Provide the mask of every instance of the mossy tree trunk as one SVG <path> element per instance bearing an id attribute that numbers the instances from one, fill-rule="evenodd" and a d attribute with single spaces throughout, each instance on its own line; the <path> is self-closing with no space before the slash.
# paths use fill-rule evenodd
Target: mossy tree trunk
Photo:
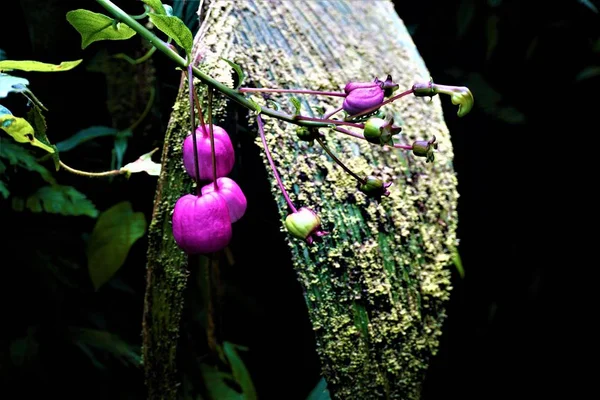
<path id="1" fill-rule="evenodd" d="M 402 140 L 429 139 L 435 135 L 440 146 L 432 164 L 397 149 L 376 147 L 364 141 L 322 129 L 329 147 L 358 175 L 372 174 L 393 182 L 390 195 L 377 204 L 356 190 L 356 182 L 344 173 L 319 146 L 310 147 L 295 138 L 295 126 L 266 118 L 267 140 L 285 185 L 297 207 L 306 206 L 316 211 L 331 234 L 312 246 L 288 236 L 289 249 L 305 298 L 317 342 L 317 350 L 333 399 L 418 399 L 430 356 L 436 351 L 450 288 L 450 264 L 456 244 L 456 179 L 452 165 L 453 151 L 438 97 L 431 101 L 410 96 L 386 107 L 403 127 Z M 235 78 L 230 67 L 220 57 L 236 61 L 248 74 L 246 86 L 339 90 L 350 80 L 369 81 L 391 75 L 404 91 L 416 81 L 428 81 L 429 73 L 391 2 L 329 1 L 296 2 L 280 0 L 268 2 L 242 1 L 210 1 L 204 28 L 196 37 L 195 61 L 202 70 L 231 87 Z M 149 240 L 148 283 L 144 324 L 144 359 L 151 399 L 173 399 L 176 392 L 175 357 L 183 294 L 187 276 L 186 257 L 176 246 L 171 233 L 170 214 L 177 198 L 190 191 L 190 182 L 181 166 L 181 144 L 188 131 L 186 88 L 183 84 L 165 138 L 162 173 L 159 182 Z M 305 115 L 314 114 L 315 107 L 336 108 L 340 99 L 299 95 Z M 289 211 L 272 177 L 272 193 L 280 211 L 281 223 Z M 222 99 L 215 109 L 216 122 L 225 119 L 227 108 Z M 272 99 L 291 110 L 289 97 L 273 95 Z M 236 121 L 254 131 L 254 119 Z M 257 103 L 264 104 L 262 96 L 251 96 Z"/>

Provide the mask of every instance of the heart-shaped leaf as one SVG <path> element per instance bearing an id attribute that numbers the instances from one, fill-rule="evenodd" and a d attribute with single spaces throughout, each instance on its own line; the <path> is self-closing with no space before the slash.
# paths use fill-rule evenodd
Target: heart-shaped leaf
<path id="1" fill-rule="evenodd" d="M 66 15 L 67 21 L 81 34 L 82 38 L 81 47 L 84 49 L 93 42 L 103 40 L 125 40 L 130 38 L 135 35 L 135 31 L 125 24 L 120 23 L 109 17 L 103 14 L 97 13 L 83 9 L 69 11 Z"/>
<path id="2" fill-rule="evenodd" d="M 166 15 L 166 12 L 164 6 L 160 0 L 142 0 L 142 1 L 153 9 L 155 13 L 160 14 Z"/>
<path id="3" fill-rule="evenodd" d="M 90 237 L 87 248 L 88 270 L 95 289 L 97 290 L 111 278 L 124 263 L 131 247 L 136 241 L 144 235 L 146 228 L 146 222 L 143 212 L 134 213 L 130 202 L 124 201 L 113 206 L 100 215 Z"/>
<path id="4" fill-rule="evenodd" d="M 191 32 L 183 22 L 182 20 L 177 17 L 153 13 L 148 13 L 149 17 L 152 23 L 160 30 L 175 41 L 185 52 L 188 57 L 188 61 L 192 51 L 193 41 L 193 36 Z"/>

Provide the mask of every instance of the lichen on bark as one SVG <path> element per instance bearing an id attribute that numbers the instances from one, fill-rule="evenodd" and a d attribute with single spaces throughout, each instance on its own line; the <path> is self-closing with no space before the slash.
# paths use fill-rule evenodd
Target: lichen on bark
<path id="1" fill-rule="evenodd" d="M 429 163 L 401 150 L 373 146 L 367 142 L 324 130 L 328 146 L 358 175 L 373 174 L 393 183 L 390 196 L 378 203 L 369 200 L 356 189 L 356 181 L 344 173 L 318 146 L 310 147 L 296 138 L 294 125 L 266 118 L 267 141 L 284 183 L 296 205 L 314 208 L 331 234 L 311 247 L 291 237 L 287 239 L 293 264 L 303 289 L 325 378 L 334 399 L 418 399 L 430 356 L 435 353 L 445 316 L 444 303 L 449 298 L 451 253 L 457 244 L 456 227 L 457 180 L 452 165 L 452 147 L 438 98 L 431 101 L 410 96 L 386 107 L 403 127 L 402 139 L 409 145 L 414 139 L 430 139 L 434 134 L 439 144 L 435 162 Z M 270 2 L 240 1 L 210 1 L 205 27 L 196 38 L 195 60 L 204 71 L 231 87 L 234 81 L 232 69 L 220 57 L 232 60 L 242 66 L 248 76 L 247 86 L 341 90 L 348 80 L 368 81 L 391 74 L 402 90 L 429 78 L 428 71 L 391 2 L 322 1 L 292 2 L 280 0 Z M 172 144 L 183 141 L 186 102 L 183 87 L 167 133 L 155 213 L 150 231 L 149 284 L 149 320 L 145 320 L 153 340 L 145 345 L 145 357 L 168 354 L 165 374 L 173 373 L 174 346 L 181 306 L 181 291 L 186 281 L 185 260 L 172 241 L 168 216 L 177 197 L 188 188 L 180 163 L 180 149 Z M 340 99 L 300 95 L 304 114 L 313 115 L 315 107 L 337 108 Z M 272 177 L 272 195 L 279 208 L 282 225 L 289 210 Z M 270 96 L 285 107 L 292 107 L 288 96 Z M 254 119 L 240 122 L 255 130 Z M 264 104 L 262 96 L 250 95 L 257 103 Z M 222 115 L 223 103 L 216 114 Z"/>

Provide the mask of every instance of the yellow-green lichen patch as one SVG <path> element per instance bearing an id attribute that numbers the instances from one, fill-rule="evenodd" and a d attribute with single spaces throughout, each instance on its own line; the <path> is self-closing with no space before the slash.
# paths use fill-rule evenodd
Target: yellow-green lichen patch
<path id="1" fill-rule="evenodd" d="M 435 352 L 445 315 L 443 306 L 449 295 L 451 251 L 456 245 L 456 179 L 452 166 L 452 146 L 437 97 L 432 101 L 409 96 L 385 108 L 399 116 L 403 129 L 400 139 L 404 143 L 436 136 L 439 147 L 434 164 L 400 150 L 373 146 L 367 142 L 325 129 L 327 146 L 358 176 L 375 175 L 392 184 L 389 196 L 376 203 L 357 190 L 357 180 L 348 175 L 316 144 L 312 147 L 297 139 L 295 126 L 265 117 L 266 139 L 285 186 L 297 207 L 307 206 L 319 214 L 325 229 L 333 232 L 311 247 L 289 236 L 288 244 L 298 278 L 303 286 L 323 368 L 333 399 L 417 399 L 430 355 Z M 246 84 L 258 87 L 301 88 L 340 91 L 348 80 L 368 81 L 391 74 L 402 90 L 409 88 L 418 80 L 429 80 L 429 75 L 389 1 L 380 1 L 375 8 L 367 2 L 305 2 L 302 8 L 292 2 L 278 0 L 268 3 L 245 1 L 212 1 L 203 36 L 206 40 L 197 52 L 202 70 L 230 86 L 233 81 L 231 69 L 217 60 L 223 57 L 238 63 L 248 75 Z M 295 95 L 302 103 L 302 114 L 313 115 L 316 107 L 335 108 L 341 104 L 341 98 Z M 271 187 L 283 221 L 290 211 L 273 177 Z M 289 95 L 270 95 L 289 113 L 293 109 Z M 262 96 L 254 94 L 248 97 L 265 106 Z M 220 114 L 226 105 L 222 102 L 217 110 Z M 247 123 L 250 127 L 254 122 L 252 115 Z M 255 145 L 263 148 L 258 137 Z"/>

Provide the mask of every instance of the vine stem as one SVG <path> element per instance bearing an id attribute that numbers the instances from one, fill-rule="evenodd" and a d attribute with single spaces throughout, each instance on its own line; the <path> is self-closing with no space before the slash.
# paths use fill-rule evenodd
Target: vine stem
<path id="1" fill-rule="evenodd" d="M 199 170 L 199 166 L 197 145 L 197 141 L 195 123 L 194 102 L 193 93 L 194 95 L 194 90 L 192 68 L 191 63 L 188 68 L 188 89 L 189 93 L 190 115 L 190 120 L 192 140 L 193 144 L 194 158 L 194 163 L 196 186 L 196 190 L 197 196 L 201 196 L 201 192 Z"/>
<path id="2" fill-rule="evenodd" d="M 325 122 L 326 123 L 336 125 L 341 125 L 353 127 L 361 129 L 364 129 L 364 124 L 349 122 L 348 121 L 334 120 L 317 118 L 302 116 L 297 116 L 296 118 L 300 120 L 307 121 Z"/>
<path id="3" fill-rule="evenodd" d="M 118 175 L 125 173 L 124 171 L 120 170 L 113 170 L 102 172 L 89 172 L 75 169 L 66 165 L 63 161 L 59 160 L 60 166 L 65 169 L 65 170 L 74 174 L 90 177 L 102 177 Z"/>
<path id="4" fill-rule="evenodd" d="M 219 189 L 217 181 L 217 176 L 216 157 L 215 148 L 213 127 L 212 116 L 212 105 L 213 89 L 209 87 L 208 90 L 208 120 L 211 148 L 212 165 L 213 173 L 213 182 L 215 193 Z"/>
<path id="5" fill-rule="evenodd" d="M 321 137 L 316 138 L 316 139 L 319 144 L 336 163 L 349 174 L 362 184 L 366 183 L 364 179 L 360 177 L 346 166 L 335 156 L 324 142 Z"/>
<path id="6" fill-rule="evenodd" d="M 245 88 L 240 88 L 239 91 L 241 93 L 253 92 L 272 93 L 286 93 L 307 94 L 327 96 L 340 97 L 346 97 L 346 93 L 342 92 L 338 92 L 318 91 L 302 89 L 284 89 L 262 88 L 251 88 L 247 87 Z"/>
<path id="7" fill-rule="evenodd" d="M 196 67 L 192 67 L 193 74 L 204 83 L 218 91 L 233 101 L 246 108 L 283 121 L 302 126 L 313 127 L 327 127 L 327 124 L 313 121 L 306 121 L 298 120 L 296 116 L 292 115 L 266 107 L 259 107 L 252 101 L 246 98 L 240 93 L 228 87 L 202 72 Z M 96 0 L 96 2 L 109 12 L 114 18 L 124 23 L 153 45 L 160 51 L 182 68 L 188 68 L 188 62 L 173 50 L 169 44 L 165 42 L 109 0 Z"/>
<path id="8" fill-rule="evenodd" d="M 256 117 L 261 138 L 266 155 L 274 175 L 277 182 L 282 192 L 285 199 L 293 213 L 297 212 L 296 208 L 289 197 L 287 192 L 284 187 L 281 179 L 274 164 L 272 157 L 267 145 L 264 131 L 264 127 L 262 119 L 259 113 Z"/>

